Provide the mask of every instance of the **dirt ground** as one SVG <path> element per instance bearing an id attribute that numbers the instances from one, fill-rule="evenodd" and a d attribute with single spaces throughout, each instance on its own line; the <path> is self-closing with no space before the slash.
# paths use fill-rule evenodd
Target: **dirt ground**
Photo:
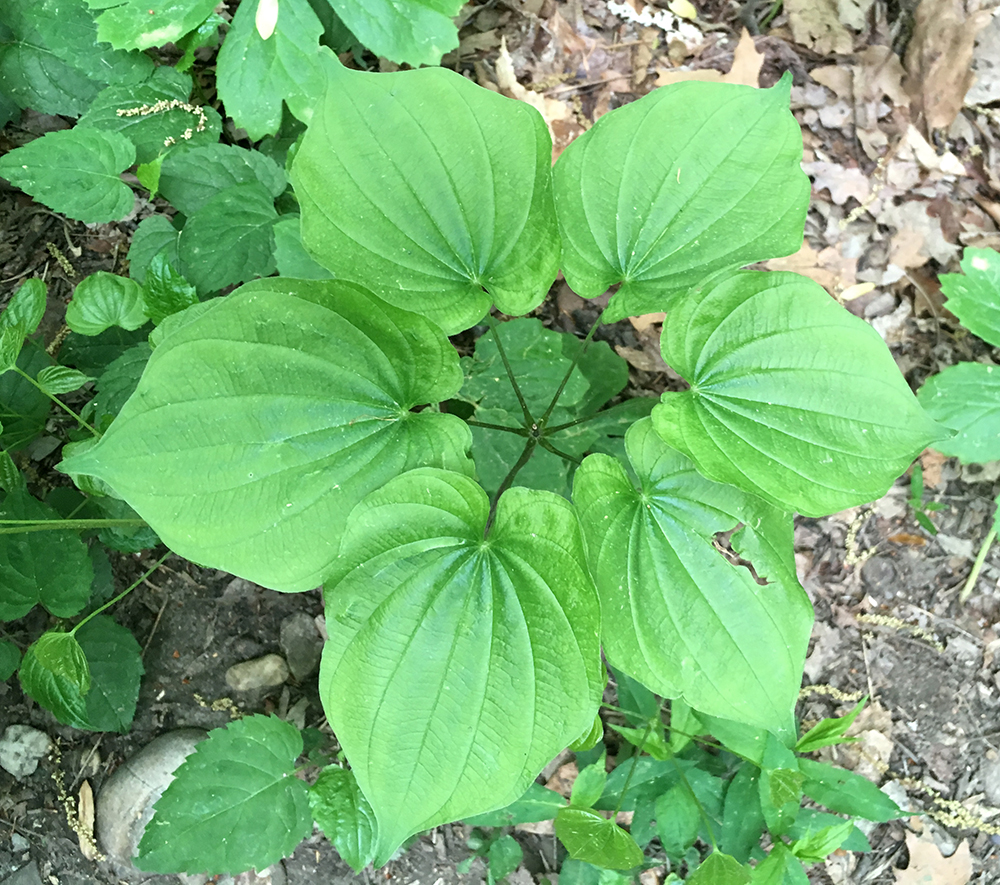
<path id="1" fill-rule="evenodd" d="M 914 390 L 931 374 L 962 359 L 998 363 L 1000 354 L 962 331 L 943 305 L 938 276 L 955 271 L 963 246 L 1000 247 L 1000 18 L 995 0 L 798 0 L 773 7 L 771 3 L 694 0 L 695 20 L 677 18 L 664 8 L 583 0 L 491 0 L 464 8 L 460 50 L 444 60 L 487 86 L 531 103 L 544 114 L 558 152 L 603 113 L 669 82 L 692 75 L 769 87 L 785 69 L 794 72 L 793 109 L 802 126 L 813 196 L 802 251 L 765 265 L 809 275 L 881 333 Z M 835 761 L 894 787 L 893 797 L 924 815 L 872 829 L 870 855 L 838 854 L 809 873 L 821 885 L 996 884 L 1000 876 L 1000 548 L 990 552 L 971 596 L 963 605 L 958 597 L 991 521 L 1000 483 L 1000 463 L 964 466 L 929 451 L 922 456 L 927 500 L 941 502 L 935 538 L 919 527 L 908 504 L 910 479 L 904 476 L 883 500 L 826 518 L 796 521 L 796 552 L 800 579 L 817 609 L 800 713 L 806 721 L 843 712 L 860 693 L 875 700 L 856 725 L 860 743 Z M 225 683 L 228 666 L 279 650 L 279 626 L 292 613 L 321 614 L 319 592 L 286 596 L 172 557 L 113 612 L 142 645 L 145 670 L 135 722 L 129 735 L 87 734 L 63 726 L 22 694 L 16 680 L 0 685 L 0 732 L 14 722 L 33 725 L 58 740 L 61 752 L 21 782 L 0 769 L 0 884 L 177 882 L 85 859 L 67 821 L 55 772 L 73 796 L 85 779 L 96 790 L 121 763 L 159 734 L 181 726 L 216 727 L 243 713 L 295 711 L 309 727 L 324 725 L 315 675 L 271 689 L 234 693 Z M 126 222 L 92 227 L 66 221 L 0 184 L 0 303 L 28 276 L 43 276 L 53 296 L 43 329 L 48 339 L 61 327 L 60 309 L 80 277 L 97 270 L 123 271 L 131 230 L 151 205 Z M 321 837 L 308 840 L 274 873 L 273 882 L 396 882 L 400 885 L 443 885 L 484 879 L 481 861 L 462 874 L 456 868 L 470 856 L 466 829 L 457 824 L 426 835 L 385 869 L 355 876 Z M 658 316 L 608 326 L 600 332 L 631 365 L 630 395 L 655 396 L 678 380 L 658 356 Z M 538 314 L 553 328 L 586 330 L 597 311 L 558 282 Z M 519 885 L 557 877 L 553 838 L 522 833 L 526 864 L 511 877 Z M 69 122 L 28 113 L 0 134 L 0 151 Z M 25 646 L 46 628 L 45 615 L 38 609 L 22 621 L 0 626 L 0 635 Z M 114 558 L 115 585 L 123 589 L 155 560 L 150 553 Z M 43 484 L 56 457 L 43 445 L 30 452 L 31 468 Z M 58 262 L 49 243 L 67 258 L 69 269 Z M 933 877 L 918 880 L 917 863 Z"/>

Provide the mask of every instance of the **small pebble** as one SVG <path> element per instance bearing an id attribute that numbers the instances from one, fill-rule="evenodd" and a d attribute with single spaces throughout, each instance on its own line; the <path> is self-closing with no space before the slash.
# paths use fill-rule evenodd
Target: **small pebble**
<path id="1" fill-rule="evenodd" d="M 270 654 L 259 658 L 239 663 L 229 668 L 226 673 L 226 682 L 233 689 L 237 691 L 246 691 L 261 688 L 277 686 L 285 682 L 289 676 L 289 667 L 281 656 L 274 654 Z"/>
<path id="2" fill-rule="evenodd" d="M 0 742 L 0 766 L 16 778 L 21 779 L 34 773 L 37 769 L 39 761 L 51 750 L 52 742 L 46 733 L 26 725 L 17 724 L 6 727 Z"/>
<path id="3" fill-rule="evenodd" d="M 14 852 L 23 852 L 29 850 L 30 844 L 28 840 L 20 834 L 15 832 L 11 837 L 11 845 Z"/>
<path id="4" fill-rule="evenodd" d="M 319 665 L 323 644 L 323 640 L 318 631 L 313 617 L 303 612 L 299 612 L 284 619 L 281 624 L 279 643 L 291 673 L 299 682 L 313 673 Z"/>
<path id="5" fill-rule="evenodd" d="M 984 784 L 984 790 L 988 803 L 995 807 L 1000 805 L 1000 758 L 993 760 L 984 760 L 981 772 Z"/>

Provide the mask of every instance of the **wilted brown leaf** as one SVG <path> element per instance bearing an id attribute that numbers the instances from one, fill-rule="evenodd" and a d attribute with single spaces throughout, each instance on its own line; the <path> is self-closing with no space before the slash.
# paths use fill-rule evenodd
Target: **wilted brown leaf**
<path id="1" fill-rule="evenodd" d="M 837 0 L 785 0 L 784 8 L 787 13 L 793 37 L 796 42 L 812 49 L 820 55 L 850 53 L 853 49 L 853 39 L 839 19 Z"/>
<path id="2" fill-rule="evenodd" d="M 818 251 L 814 250 L 806 240 L 798 252 L 790 256 L 768 260 L 765 266 L 770 270 L 790 271 L 804 275 L 815 281 L 833 295 L 837 295 L 856 283 L 857 258 L 846 258 L 837 247 L 831 246 Z"/>
<path id="3" fill-rule="evenodd" d="M 936 845 L 930 831 L 925 831 L 918 836 L 912 833 L 906 832 L 906 843 L 910 858 L 908 867 L 903 870 L 894 870 L 896 885 L 967 885 L 972 875 L 972 865 L 970 849 L 967 841 L 963 841 L 951 857 L 944 857 Z"/>
<path id="4" fill-rule="evenodd" d="M 706 69 L 686 71 L 657 68 L 657 87 L 684 81 L 720 82 L 758 87 L 760 73 L 766 57 L 757 51 L 754 41 L 745 27 L 734 51 L 733 62 L 729 72 L 724 74 L 714 69 Z"/>

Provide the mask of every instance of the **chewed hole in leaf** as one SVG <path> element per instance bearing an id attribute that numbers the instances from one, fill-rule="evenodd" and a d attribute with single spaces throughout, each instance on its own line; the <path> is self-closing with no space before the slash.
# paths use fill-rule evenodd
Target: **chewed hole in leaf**
<path id="1" fill-rule="evenodd" d="M 758 575 L 752 563 L 739 555 L 732 547 L 732 537 L 744 527 L 744 523 L 740 522 L 731 530 L 716 532 L 713 537 L 712 545 L 717 552 L 729 563 L 735 567 L 743 567 L 747 569 L 754 580 L 758 585 L 767 586 L 770 582 Z"/>

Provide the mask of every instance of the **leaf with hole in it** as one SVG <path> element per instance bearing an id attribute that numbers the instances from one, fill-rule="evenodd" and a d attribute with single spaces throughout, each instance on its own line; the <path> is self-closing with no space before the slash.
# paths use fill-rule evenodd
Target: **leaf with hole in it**
<path id="1" fill-rule="evenodd" d="M 559 242 L 551 191 L 551 140 L 541 116 L 532 107 L 478 87 L 453 71 L 435 67 L 380 75 L 349 70 L 330 58 L 323 64 L 329 83 L 292 164 L 291 178 L 301 206 L 303 243 L 314 258 L 339 278 L 362 279 L 382 298 L 435 320 L 449 335 L 470 327 L 484 316 L 492 302 L 511 316 L 527 313 L 542 301 L 558 270 Z"/>
<path id="2" fill-rule="evenodd" d="M 362 288 L 347 283 L 273 279 L 250 284 L 224 298 L 194 306 L 163 324 L 199 310 L 195 318 L 174 328 L 155 349 L 135 393 L 96 446 L 63 462 L 64 471 L 94 475 L 110 484 L 177 553 L 279 590 L 302 591 L 320 585 L 336 558 L 340 537 L 354 503 L 401 471 L 427 463 L 467 471 L 468 428 L 457 417 L 428 411 L 413 413 L 411 407 L 450 398 L 461 383 L 457 353 L 441 331 L 422 317 L 390 307 Z"/>
<path id="3" fill-rule="evenodd" d="M 754 493 L 779 506 L 809 516 L 821 516 L 881 497 L 923 448 L 951 434 L 930 418 L 918 404 L 880 336 L 868 324 L 847 312 L 813 281 L 791 273 L 738 272 L 685 299 L 666 317 L 661 342 L 664 359 L 691 385 L 688 391 L 664 394 L 652 417 L 655 429 L 667 443 L 687 454 L 704 476 Z"/>
<path id="4" fill-rule="evenodd" d="M 217 77 L 219 94 L 236 125 L 245 129 L 253 142 L 277 132 L 281 126 L 283 100 L 295 117 L 305 122 L 310 120 L 315 103 L 320 100 L 325 83 L 320 57 L 320 41 L 324 28 L 308 0 L 282 0 L 274 32 L 265 40 L 254 25 L 259 0 L 247 0 L 239 5 L 218 56 Z"/>
<path id="5" fill-rule="evenodd" d="M 33 655 L 40 666 L 51 673 L 67 680 L 82 695 L 87 693 L 91 686 L 91 675 L 85 654 L 73 633 L 48 631 L 29 647 L 29 652 Z"/>
<path id="6" fill-rule="evenodd" d="M 213 196 L 188 219 L 178 238 L 179 268 L 186 279 L 190 280 L 201 295 L 227 286 L 271 274 L 274 270 L 274 245 L 273 224 L 278 217 L 271 194 L 257 181 L 226 187 Z"/>
<path id="7" fill-rule="evenodd" d="M 41 389 L 52 396 L 71 392 L 77 390 L 86 383 L 93 380 L 90 376 L 71 368 L 59 365 L 46 367 L 39 372 L 36 380 Z"/>
<path id="8" fill-rule="evenodd" d="M 315 782 L 309 789 L 309 801 L 312 815 L 328 840 L 332 843 L 343 860 L 358 873 L 373 860 L 376 839 L 377 823 L 373 810 L 358 786 L 352 771 L 336 766 L 329 766 L 323 770 Z"/>
<path id="9" fill-rule="evenodd" d="M 443 822 L 481 813 L 518 799 L 550 758 L 592 723 L 603 685 L 598 639 L 600 607 L 583 559 L 583 542 L 572 506 L 558 496 L 534 490 L 511 489 L 501 497 L 487 536 L 483 538 L 490 507 L 484 491 L 467 476 L 425 467 L 405 473 L 368 495 L 353 511 L 332 573 L 325 585 L 328 641 L 325 646 L 319 684 L 324 710 L 380 823 L 376 864 L 384 863 L 409 835 Z"/>
<path id="10" fill-rule="evenodd" d="M 299 730 L 274 716 L 252 715 L 210 732 L 174 773 L 174 778 L 155 805 L 153 818 L 146 827 L 138 847 L 135 865 L 141 870 L 155 872 L 202 872 L 212 874 L 238 873 L 251 868 L 261 870 L 289 855 L 313 829 L 306 783 L 293 776 L 296 761 L 304 746 Z"/>
<path id="11" fill-rule="evenodd" d="M 918 400 L 930 416 L 957 433 L 952 438 L 936 441 L 932 446 L 946 455 L 956 457 L 967 463 L 981 463 L 1000 459 L 1000 373 L 996 366 L 973 362 L 961 362 L 931 376 L 918 391 Z"/>
<path id="12" fill-rule="evenodd" d="M 21 284 L 12 296 L 4 309 L 0 314 L 0 330 L 18 328 L 22 338 L 34 334 L 44 314 L 47 301 L 45 283 L 39 279 L 30 279 Z"/>
<path id="13" fill-rule="evenodd" d="M 153 257 L 145 274 L 142 292 L 144 312 L 157 325 L 170 315 L 177 313 L 199 302 L 195 289 L 170 263 L 164 250 Z"/>
<path id="14" fill-rule="evenodd" d="M 571 858 L 589 863 L 602 868 L 620 870 L 631 869 L 643 863 L 643 853 L 633 838 L 613 821 L 590 809 L 568 807 L 560 810 L 555 819 L 555 832 L 567 850 Z"/>
<path id="15" fill-rule="evenodd" d="M 343 22 L 363 45 L 369 48 L 376 55 L 416 67 L 420 65 L 438 65 L 443 54 L 458 46 L 458 35 L 454 20 L 462 6 L 462 0 L 330 0 L 330 4 Z"/>
<path id="16" fill-rule="evenodd" d="M 1000 253 L 991 249 L 966 248 L 961 261 L 962 274 L 943 274 L 940 278 L 942 292 L 947 296 L 945 306 L 974 334 L 996 347 L 1000 346 Z"/>
<path id="17" fill-rule="evenodd" d="M 143 300 L 141 287 L 131 279 L 103 271 L 99 271 L 84 278 L 77 286 L 66 310 L 66 324 L 73 331 L 84 335 L 95 336 L 115 325 L 127 330 L 136 330 L 148 321 Z"/>
<path id="18" fill-rule="evenodd" d="M 795 576 L 791 516 L 744 492 L 703 478 L 688 458 L 667 446 L 654 432 L 650 419 L 642 419 L 626 433 L 626 448 L 642 489 L 635 490 L 619 462 L 605 455 L 590 455 L 575 474 L 574 495 L 588 542 L 588 555 L 602 600 L 604 648 L 610 662 L 665 697 L 681 697 L 697 710 L 794 736 L 793 712 L 812 623 L 811 607 Z M 716 536 L 729 536 L 732 559 L 716 546 Z"/>
<path id="19" fill-rule="evenodd" d="M 119 175 L 135 161 L 135 149 L 130 141 L 118 133 L 77 128 L 47 133 L 41 137 L 0 157 L 0 175 L 50 208 L 71 218 L 90 223 L 102 223 L 121 219 L 134 207 L 135 195 Z"/>
<path id="20" fill-rule="evenodd" d="M 98 38 L 109 43 L 116 49 L 132 49 L 143 50 L 174 42 L 195 28 L 211 14 L 216 5 L 212 0 L 87 0 L 91 9 L 104 10 L 97 16 Z"/>
<path id="21" fill-rule="evenodd" d="M 811 185 L 800 167 L 802 145 L 800 128 L 788 108 L 790 73 L 772 89 L 754 89 L 737 85 L 688 82 L 664 87 L 603 117 L 564 151 L 554 168 L 556 206 L 563 242 L 562 270 L 573 290 L 590 299 L 599 296 L 615 283 L 621 282 L 604 315 L 605 322 L 669 308 L 678 296 L 713 273 L 799 250 Z"/>

